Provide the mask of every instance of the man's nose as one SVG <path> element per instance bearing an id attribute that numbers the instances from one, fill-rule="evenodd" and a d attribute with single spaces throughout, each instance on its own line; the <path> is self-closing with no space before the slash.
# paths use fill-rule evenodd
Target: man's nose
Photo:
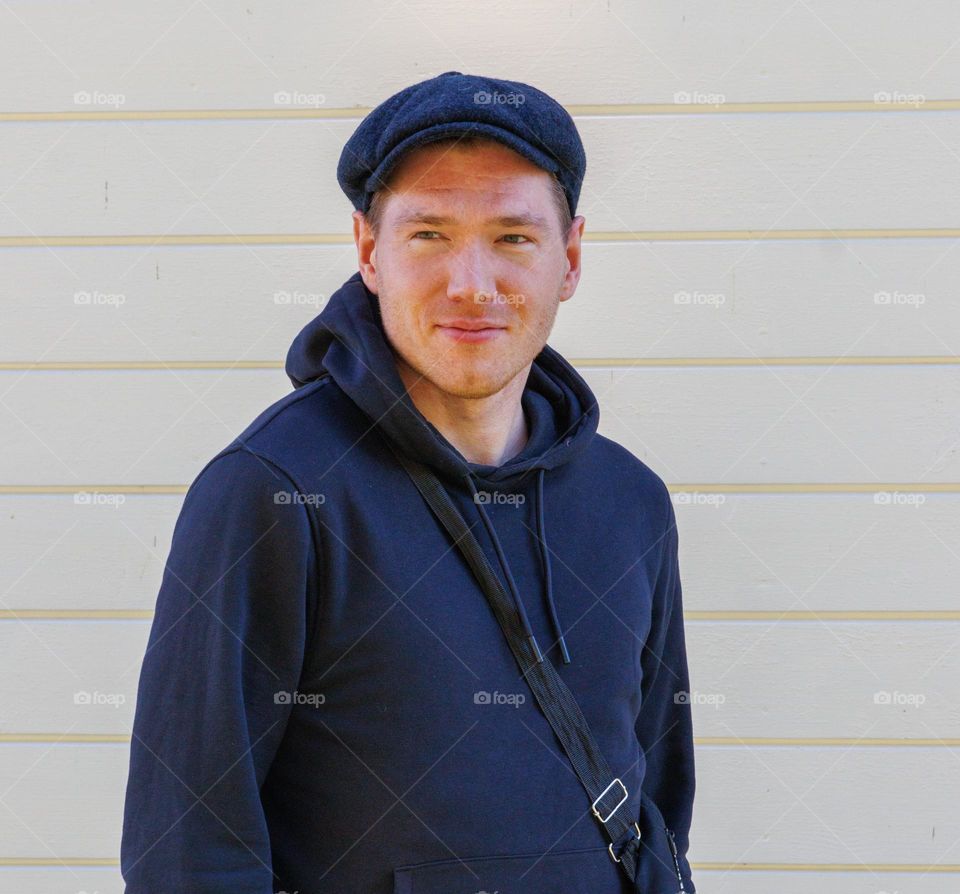
<path id="1" fill-rule="evenodd" d="M 488 303 L 497 292 L 496 260 L 486 248 L 471 241 L 450 254 L 448 260 L 448 298 L 463 302 Z"/>

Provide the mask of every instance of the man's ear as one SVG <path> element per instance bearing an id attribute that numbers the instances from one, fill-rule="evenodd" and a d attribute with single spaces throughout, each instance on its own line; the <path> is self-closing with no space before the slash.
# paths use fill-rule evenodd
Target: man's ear
<path id="1" fill-rule="evenodd" d="M 574 295 L 579 282 L 582 270 L 582 247 L 581 242 L 586 218 L 582 216 L 575 216 L 572 221 L 567 234 L 565 251 L 569 267 L 562 284 L 560 294 L 560 301 L 566 301 Z"/>
<path id="2" fill-rule="evenodd" d="M 362 211 L 356 210 L 352 213 L 353 223 L 353 235 L 357 250 L 359 271 L 362 279 L 368 290 L 374 294 L 378 294 L 377 287 L 375 239 L 372 229 Z"/>

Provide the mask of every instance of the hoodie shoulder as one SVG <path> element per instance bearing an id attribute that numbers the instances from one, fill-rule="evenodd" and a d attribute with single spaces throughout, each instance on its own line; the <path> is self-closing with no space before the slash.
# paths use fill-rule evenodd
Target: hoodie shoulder
<path id="1" fill-rule="evenodd" d="M 666 484 L 658 473 L 621 444 L 597 433 L 594 438 L 590 448 L 596 466 L 604 470 L 603 474 L 616 482 L 622 499 L 633 499 L 654 510 L 660 518 L 662 528 L 668 527 L 672 523 L 673 509 L 672 497 Z"/>
<path id="2" fill-rule="evenodd" d="M 326 448 L 333 452 L 358 427 L 355 418 L 358 411 L 329 375 L 323 376 L 289 393 L 265 408 L 227 445 L 214 458 L 224 455 L 240 446 L 269 458 L 290 473 L 300 467 L 304 459 L 322 460 Z"/>

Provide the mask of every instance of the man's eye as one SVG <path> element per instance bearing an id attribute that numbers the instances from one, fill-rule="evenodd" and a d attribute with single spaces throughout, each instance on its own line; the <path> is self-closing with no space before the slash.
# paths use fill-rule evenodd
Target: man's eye
<path id="1" fill-rule="evenodd" d="M 441 234 L 437 231 L 418 231 L 413 234 L 413 239 L 419 239 L 424 236 L 424 241 L 437 241 L 435 237 L 440 238 Z M 501 238 L 508 240 L 524 240 L 524 242 L 511 241 L 507 244 L 521 245 L 533 241 L 523 234 L 507 234 Z"/>

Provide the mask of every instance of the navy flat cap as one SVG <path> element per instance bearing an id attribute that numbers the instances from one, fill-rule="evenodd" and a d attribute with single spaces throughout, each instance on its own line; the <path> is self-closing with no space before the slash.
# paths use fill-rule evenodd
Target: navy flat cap
<path id="1" fill-rule="evenodd" d="M 337 168 L 337 180 L 356 210 L 367 212 L 373 193 L 384 186 L 390 172 L 407 151 L 444 137 L 472 134 L 490 137 L 502 143 L 540 167 L 556 175 L 565 192 L 572 217 L 575 213 L 586 164 L 585 152 L 577 129 L 569 113 L 552 97 L 524 83 L 450 71 L 400 90 L 371 111 L 362 121 L 343 148 Z"/>

